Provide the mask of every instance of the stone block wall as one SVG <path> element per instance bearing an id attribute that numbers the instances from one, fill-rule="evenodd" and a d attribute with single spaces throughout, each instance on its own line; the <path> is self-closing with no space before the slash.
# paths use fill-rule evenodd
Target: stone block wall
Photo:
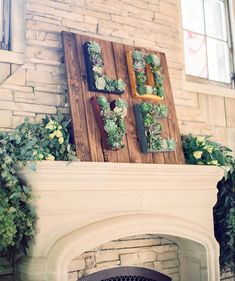
<path id="1" fill-rule="evenodd" d="M 69 106 L 67 100 L 67 90 L 65 70 L 62 61 L 63 53 L 60 32 L 63 30 L 85 34 L 105 39 L 148 48 L 161 51 L 166 53 L 177 112 L 181 133 L 185 134 L 191 132 L 195 134 L 203 134 L 212 135 L 214 139 L 235 150 L 235 115 L 234 111 L 235 105 L 235 98 L 231 97 L 231 89 L 228 95 L 214 96 L 215 91 L 226 93 L 226 88 L 216 86 L 214 90 L 208 89 L 207 85 L 201 85 L 200 90 L 193 87 L 185 87 L 185 82 L 180 7 L 180 0 L 55 0 L 25 0 L 25 57 L 24 64 L 0 85 L 0 130 L 10 130 L 22 122 L 26 116 L 32 121 L 38 121 L 47 114 L 56 114 L 60 112 L 69 115 Z"/>
<path id="2" fill-rule="evenodd" d="M 69 266 L 69 281 L 76 281 L 80 278 L 87 275 L 107 268 L 119 266 L 140 266 L 156 270 L 171 277 L 173 281 L 179 281 L 180 277 L 179 268 L 180 264 L 178 254 L 178 245 L 164 238 L 153 235 L 144 235 L 140 236 L 136 236 L 113 241 L 109 242 L 89 251 L 84 253 L 73 260 Z"/>
<path id="3" fill-rule="evenodd" d="M 227 271 L 228 272 L 224 272 L 221 276 L 221 280 L 226 281 L 234 281 L 235 279 L 234 273 L 233 275 L 231 272 Z"/>

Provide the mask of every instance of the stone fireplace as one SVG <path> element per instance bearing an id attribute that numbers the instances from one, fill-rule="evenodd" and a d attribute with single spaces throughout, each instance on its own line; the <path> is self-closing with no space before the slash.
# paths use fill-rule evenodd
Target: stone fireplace
<path id="1" fill-rule="evenodd" d="M 135 266 L 153 269 L 162 273 L 170 277 L 173 281 L 186 280 L 208 280 L 206 262 L 206 248 L 200 244 L 184 238 L 179 238 L 170 236 L 149 234 L 135 236 L 127 237 L 109 242 L 101 245 L 84 253 L 72 260 L 68 269 L 69 273 L 68 277 L 69 281 L 75 281 L 83 277 L 98 271 L 112 267 L 127 266 Z M 190 271 L 186 270 L 190 265 Z"/>
<path id="2" fill-rule="evenodd" d="M 81 277 L 105 268 L 121 266 L 140 266 L 153 269 L 168 275 L 174 281 L 219 281 L 219 248 L 213 233 L 213 214 L 212 209 L 215 204 L 217 193 L 216 184 L 223 177 L 223 172 L 219 168 L 211 166 L 176 165 L 141 164 L 104 163 L 78 162 L 69 164 L 65 162 L 43 162 L 38 164 L 36 173 L 25 169 L 22 175 L 27 178 L 34 191 L 37 203 L 38 223 L 38 231 L 35 242 L 32 246 L 29 256 L 19 261 L 17 271 L 20 280 L 29 281 L 75 281 Z"/>

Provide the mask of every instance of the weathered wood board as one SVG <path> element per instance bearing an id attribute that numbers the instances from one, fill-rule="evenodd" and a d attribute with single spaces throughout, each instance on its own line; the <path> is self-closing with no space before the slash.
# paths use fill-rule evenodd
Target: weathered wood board
<path id="1" fill-rule="evenodd" d="M 165 55 L 162 53 L 150 51 L 143 48 L 138 48 L 117 43 L 106 41 L 91 37 L 67 32 L 62 32 L 62 38 L 63 42 L 68 85 L 68 90 L 72 119 L 73 129 L 77 155 L 81 161 L 137 163 L 184 164 L 184 158 L 173 98 Z M 138 140 L 133 105 L 144 101 L 137 99 L 131 95 L 130 81 L 128 73 L 126 58 L 126 53 L 135 49 L 148 53 L 156 53 L 160 58 L 163 69 L 164 79 L 165 96 L 163 100 L 159 101 L 151 101 L 151 103 L 162 103 L 168 106 L 169 113 L 167 118 L 163 121 L 164 129 L 161 137 L 167 137 L 174 138 L 176 143 L 176 150 L 172 152 L 141 153 Z M 125 148 L 115 151 L 107 150 L 102 147 L 101 138 L 92 108 L 91 98 L 100 94 L 88 90 L 86 69 L 83 45 L 87 42 L 92 40 L 99 43 L 102 49 L 105 68 L 105 73 L 109 76 L 115 79 L 123 79 L 127 86 L 124 94 L 120 96 L 112 94 L 104 94 L 109 102 L 120 97 L 128 102 L 128 113 L 125 120 L 127 133 L 124 142 Z"/>

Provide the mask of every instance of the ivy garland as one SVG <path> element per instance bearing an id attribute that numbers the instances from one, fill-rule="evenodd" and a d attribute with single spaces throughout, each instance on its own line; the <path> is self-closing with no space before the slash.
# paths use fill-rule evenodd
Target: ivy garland
<path id="1" fill-rule="evenodd" d="M 191 134 L 182 137 L 182 141 L 186 162 L 190 164 L 203 165 L 212 165 L 224 167 L 225 174 L 224 178 L 218 183 L 218 187 L 217 202 L 214 209 L 215 236 L 220 245 L 220 263 L 222 272 L 231 271 L 234 275 L 235 271 L 235 239 L 234 235 L 235 231 L 235 160 L 231 155 L 231 150 L 228 148 L 210 140 L 209 137 L 195 136 Z"/>
<path id="2" fill-rule="evenodd" d="M 118 99 L 111 103 L 114 107 L 112 109 L 110 104 L 104 96 L 99 96 L 98 98 L 97 96 L 97 101 L 100 108 L 100 115 L 104 123 L 104 129 L 108 136 L 108 140 L 107 140 L 110 147 L 114 150 L 119 149 L 124 147 L 123 143 L 123 138 L 126 132 L 126 128 L 124 120 L 124 118 L 127 114 L 127 106 L 128 108 L 127 102 L 122 99 Z"/>
<path id="3" fill-rule="evenodd" d="M 160 135 L 163 129 L 163 125 L 159 122 L 159 118 L 166 118 L 168 114 L 168 108 L 166 105 L 162 104 L 156 105 L 157 104 L 146 103 L 142 103 L 138 105 L 138 106 L 142 116 L 144 127 L 145 137 L 146 135 L 148 146 L 148 152 L 169 151 L 173 151 L 175 148 L 175 143 L 174 139 L 168 138 L 162 138 Z"/>
<path id="4" fill-rule="evenodd" d="M 65 160 L 69 161 L 76 160 L 74 149 L 70 142 L 69 131 L 68 126 L 70 122 L 63 120 L 62 115 L 55 118 L 44 118 L 41 123 L 31 124 L 28 119 L 13 131 L 9 132 L 0 132 L 0 227 L 0 256 L 4 256 L 11 260 L 15 254 L 21 253 L 25 254 L 28 247 L 28 241 L 32 239 L 35 233 L 35 226 L 36 216 L 34 208 L 32 204 L 33 200 L 30 187 L 18 176 L 17 171 L 30 161 L 45 160 Z M 31 167 L 34 168 L 34 162 L 31 162 Z"/>
<path id="5" fill-rule="evenodd" d="M 125 90 L 126 85 L 122 79 L 115 80 L 110 78 L 104 74 L 104 64 L 100 46 L 97 42 L 93 41 L 89 41 L 88 43 L 87 41 L 87 47 L 89 56 L 89 60 L 91 64 L 92 70 L 94 76 L 94 80 L 95 86 L 98 90 L 102 91 L 123 93 Z"/>
<path id="6" fill-rule="evenodd" d="M 196 165 L 200 165 L 202 164 L 207 165 L 226 166 L 230 165 L 231 162 L 232 164 L 231 150 L 228 148 L 210 140 L 210 137 L 206 136 L 198 136 L 196 137 L 191 134 L 182 137 L 184 153 L 186 158 L 187 163 Z"/>
<path id="7" fill-rule="evenodd" d="M 162 98 L 166 95 L 165 94 L 163 83 L 163 77 L 161 73 L 161 70 L 160 59 L 157 55 L 153 54 L 146 54 L 140 51 L 136 50 L 132 52 L 133 63 L 133 67 L 135 72 L 136 77 L 137 91 L 139 95 L 155 95 Z M 155 84 L 154 86 L 146 85 L 147 79 L 146 71 L 145 70 L 145 66 L 146 64 L 150 65 L 151 71 L 153 75 Z"/>

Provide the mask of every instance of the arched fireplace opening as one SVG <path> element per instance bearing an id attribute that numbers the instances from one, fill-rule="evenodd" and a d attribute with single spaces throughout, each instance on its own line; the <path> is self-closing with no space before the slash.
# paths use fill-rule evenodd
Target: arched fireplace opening
<path id="1" fill-rule="evenodd" d="M 134 273 L 136 270 L 142 274 L 153 271 L 157 275 L 151 280 L 161 281 L 165 280 L 180 281 L 185 281 L 189 280 L 198 281 L 208 281 L 207 270 L 206 250 L 204 246 L 198 243 L 188 239 L 168 235 L 147 234 L 131 236 L 105 243 L 83 253 L 72 260 L 68 268 L 68 281 L 99 281 L 103 280 L 108 281 L 150 281 L 147 279 L 141 279 L 134 277 L 125 279 L 119 277 L 124 275 L 127 269 L 129 275 L 133 272 L 132 276 L 136 276 Z M 112 275 L 120 278 L 109 279 L 105 277 Z"/>

